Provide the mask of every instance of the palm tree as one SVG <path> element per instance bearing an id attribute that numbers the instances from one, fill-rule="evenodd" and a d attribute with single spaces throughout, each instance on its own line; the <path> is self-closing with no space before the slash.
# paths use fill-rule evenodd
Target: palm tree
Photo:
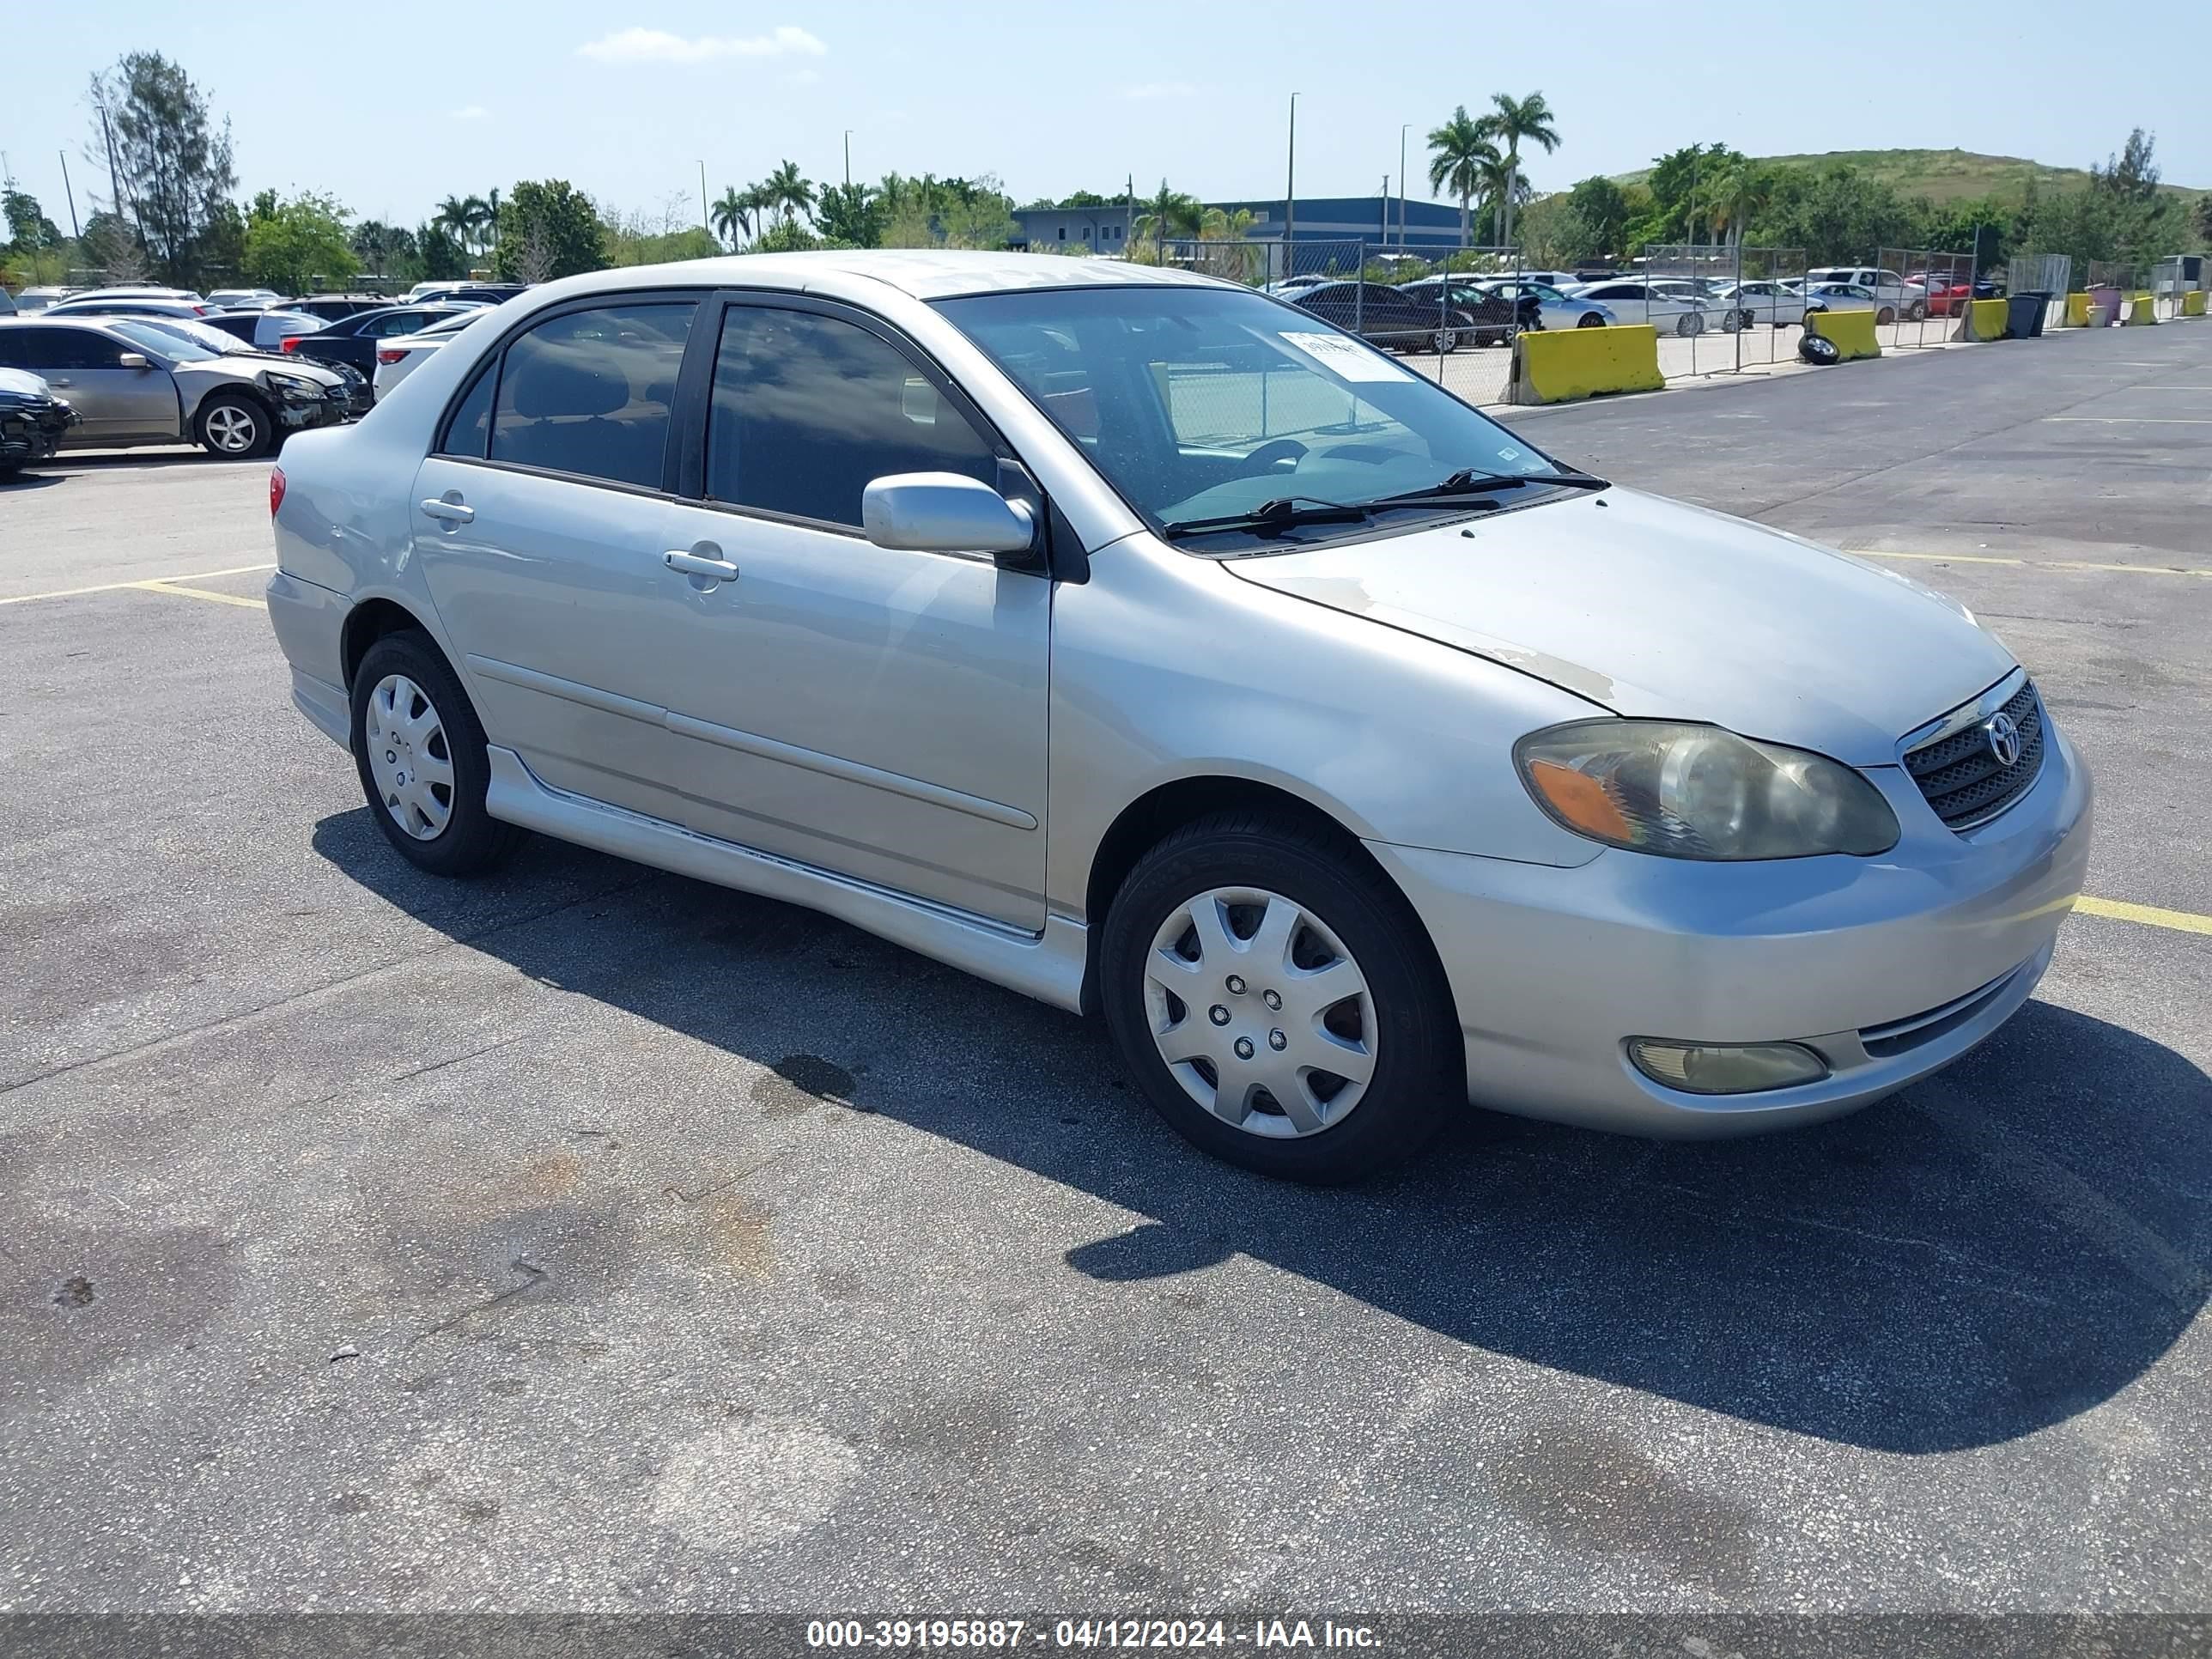
<path id="1" fill-rule="evenodd" d="M 780 210 L 787 224 L 799 213 L 811 214 L 815 200 L 814 186 L 805 179 L 794 162 L 786 159 L 761 186 L 770 193 L 774 206 Z"/>
<path id="2" fill-rule="evenodd" d="M 723 195 L 714 203 L 711 217 L 714 231 L 727 241 L 733 251 L 737 246 L 740 234 L 750 240 L 753 228 L 753 214 L 757 204 L 752 190 L 741 193 L 733 186 L 726 186 Z"/>
<path id="3" fill-rule="evenodd" d="M 1483 188 L 1484 169 L 1500 159 L 1492 142 L 1493 118 L 1471 118 L 1463 105 L 1456 107 L 1450 120 L 1429 133 L 1427 142 L 1431 155 L 1429 180 L 1431 190 L 1444 191 L 1456 197 L 1460 205 L 1460 234 L 1462 245 L 1472 244 L 1471 201 Z"/>
<path id="4" fill-rule="evenodd" d="M 461 198 L 450 195 L 440 203 L 430 222 L 432 228 L 444 233 L 465 247 L 468 244 L 472 225 L 470 204 L 477 198 Z"/>
<path id="5" fill-rule="evenodd" d="M 482 198 L 472 195 L 464 199 L 462 204 L 469 243 L 478 252 L 489 245 L 488 231 L 494 220 L 494 209 Z"/>
<path id="6" fill-rule="evenodd" d="M 495 186 L 489 191 L 486 200 L 486 221 L 489 244 L 495 246 L 498 239 L 501 193 Z"/>
<path id="7" fill-rule="evenodd" d="M 1508 211 L 1506 204 L 1510 199 L 1526 193 L 1525 184 L 1517 180 L 1510 162 L 1494 150 L 1477 164 L 1478 193 L 1489 216 L 1489 238 L 1500 246 L 1508 244 L 1510 239 L 1501 230 Z"/>
<path id="8" fill-rule="evenodd" d="M 1524 139 L 1549 153 L 1555 151 L 1560 142 L 1549 106 L 1540 90 L 1517 100 L 1504 94 L 1493 94 L 1494 114 L 1489 118 L 1493 133 L 1505 142 L 1509 170 L 1517 177 L 1519 147 Z M 1508 183 L 1500 241 L 1511 243 L 1514 183 Z"/>
<path id="9" fill-rule="evenodd" d="M 1704 185 L 1696 204 L 1711 225 L 1716 239 L 1740 245 L 1748 222 L 1768 205 L 1773 195 L 1772 176 L 1749 161 L 1735 161 Z"/>
<path id="10" fill-rule="evenodd" d="M 1205 232 L 1206 210 L 1192 195 L 1171 190 L 1164 177 L 1156 197 L 1140 201 L 1133 228 L 1135 235 L 1157 241 L 1174 238 L 1195 239 Z"/>

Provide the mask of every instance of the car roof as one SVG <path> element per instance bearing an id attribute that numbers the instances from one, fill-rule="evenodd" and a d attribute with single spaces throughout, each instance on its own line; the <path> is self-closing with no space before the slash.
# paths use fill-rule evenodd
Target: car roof
<path id="1" fill-rule="evenodd" d="M 555 300 L 643 287 L 763 287 L 799 291 L 819 287 L 848 291 L 869 283 L 882 284 L 916 299 L 931 300 L 1026 289 L 1154 284 L 1243 289 L 1241 285 L 1173 267 L 1140 264 L 1117 260 L 1003 252 L 905 249 L 898 250 L 845 250 L 730 256 L 657 265 L 617 268 L 551 282 L 530 291 L 539 298 Z"/>

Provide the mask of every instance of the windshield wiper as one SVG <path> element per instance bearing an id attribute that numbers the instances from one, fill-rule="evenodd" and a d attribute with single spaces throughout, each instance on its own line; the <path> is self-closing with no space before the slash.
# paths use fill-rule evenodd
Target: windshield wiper
<path id="1" fill-rule="evenodd" d="M 1609 481 L 1586 473 L 1571 471 L 1505 474 L 1484 472 L 1464 468 L 1431 486 L 1378 498 L 1370 506 L 1389 506 L 1477 493 L 1502 488 L 1542 484 L 1594 489 L 1609 487 Z"/>
<path id="2" fill-rule="evenodd" d="M 1162 526 L 1161 534 L 1170 540 L 1212 532 L 1243 529 L 1267 532 L 1303 525 L 1365 522 L 1370 516 L 1368 506 L 1341 503 L 1309 496 L 1290 496 L 1270 499 L 1248 512 L 1216 517 L 1168 522 Z"/>

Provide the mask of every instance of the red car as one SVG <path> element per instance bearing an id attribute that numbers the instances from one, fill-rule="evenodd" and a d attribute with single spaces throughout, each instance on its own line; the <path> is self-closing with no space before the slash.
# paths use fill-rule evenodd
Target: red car
<path id="1" fill-rule="evenodd" d="M 1973 283 L 1941 276 L 1932 277 L 1926 272 L 1910 274 L 1904 279 L 1908 286 L 1927 290 L 1927 313 L 1932 316 L 1948 316 L 1960 313 L 1966 301 L 1971 298 L 1991 298 L 1996 294 L 1996 285 L 1987 278 Z"/>

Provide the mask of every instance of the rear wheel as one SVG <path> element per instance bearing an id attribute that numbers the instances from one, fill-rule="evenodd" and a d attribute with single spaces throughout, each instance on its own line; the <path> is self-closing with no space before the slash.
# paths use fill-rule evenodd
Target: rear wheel
<path id="1" fill-rule="evenodd" d="M 1418 921 L 1397 890 L 1347 848 L 1297 819 L 1262 811 L 1216 814 L 1179 830 L 1143 857 L 1123 885 L 1105 921 L 1100 963 L 1102 1002 L 1119 1054 L 1156 1109 L 1193 1143 L 1224 1159 L 1275 1177 L 1326 1184 L 1357 1180 L 1413 1153 L 1464 1100 L 1451 996 Z"/>
<path id="2" fill-rule="evenodd" d="M 218 393 L 202 404 L 195 418 L 195 438 L 210 453 L 228 459 L 253 459 L 266 453 L 275 442 L 275 423 L 267 409 L 257 400 L 240 393 Z"/>
<path id="3" fill-rule="evenodd" d="M 489 769 L 485 734 L 458 679 L 427 635 L 410 629 L 384 635 L 365 653 L 353 683 L 351 736 L 358 771 L 373 816 L 387 841 L 410 862 L 434 875 L 464 877 L 488 872 L 508 858 L 525 832 L 490 817 L 485 805 Z"/>
<path id="4" fill-rule="evenodd" d="M 1687 337 L 1695 336 L 1702 332 L 1704 328 L 1704 319 L 1701 313 L 1694 312 L 1684 312 L 1676 317 L 1675 331 L 1678 337 Z"/>
<path id="5" fill-rule="evenodd" d="M 1917 323 L 1924 319 L 1929 314 L 1930 306 L 1924 301 L 1915 301 L 1909 305 L 1906 313 L 1907 319 Z"/>
<path id="6" fill-rule="evenodd" d="M 1897 313 L 1893 307 L 1885 306 L 1878 311 L 1876 319 L 1878 325 L 1886 326 L 1893 325 L 1897 320 Z"/>

